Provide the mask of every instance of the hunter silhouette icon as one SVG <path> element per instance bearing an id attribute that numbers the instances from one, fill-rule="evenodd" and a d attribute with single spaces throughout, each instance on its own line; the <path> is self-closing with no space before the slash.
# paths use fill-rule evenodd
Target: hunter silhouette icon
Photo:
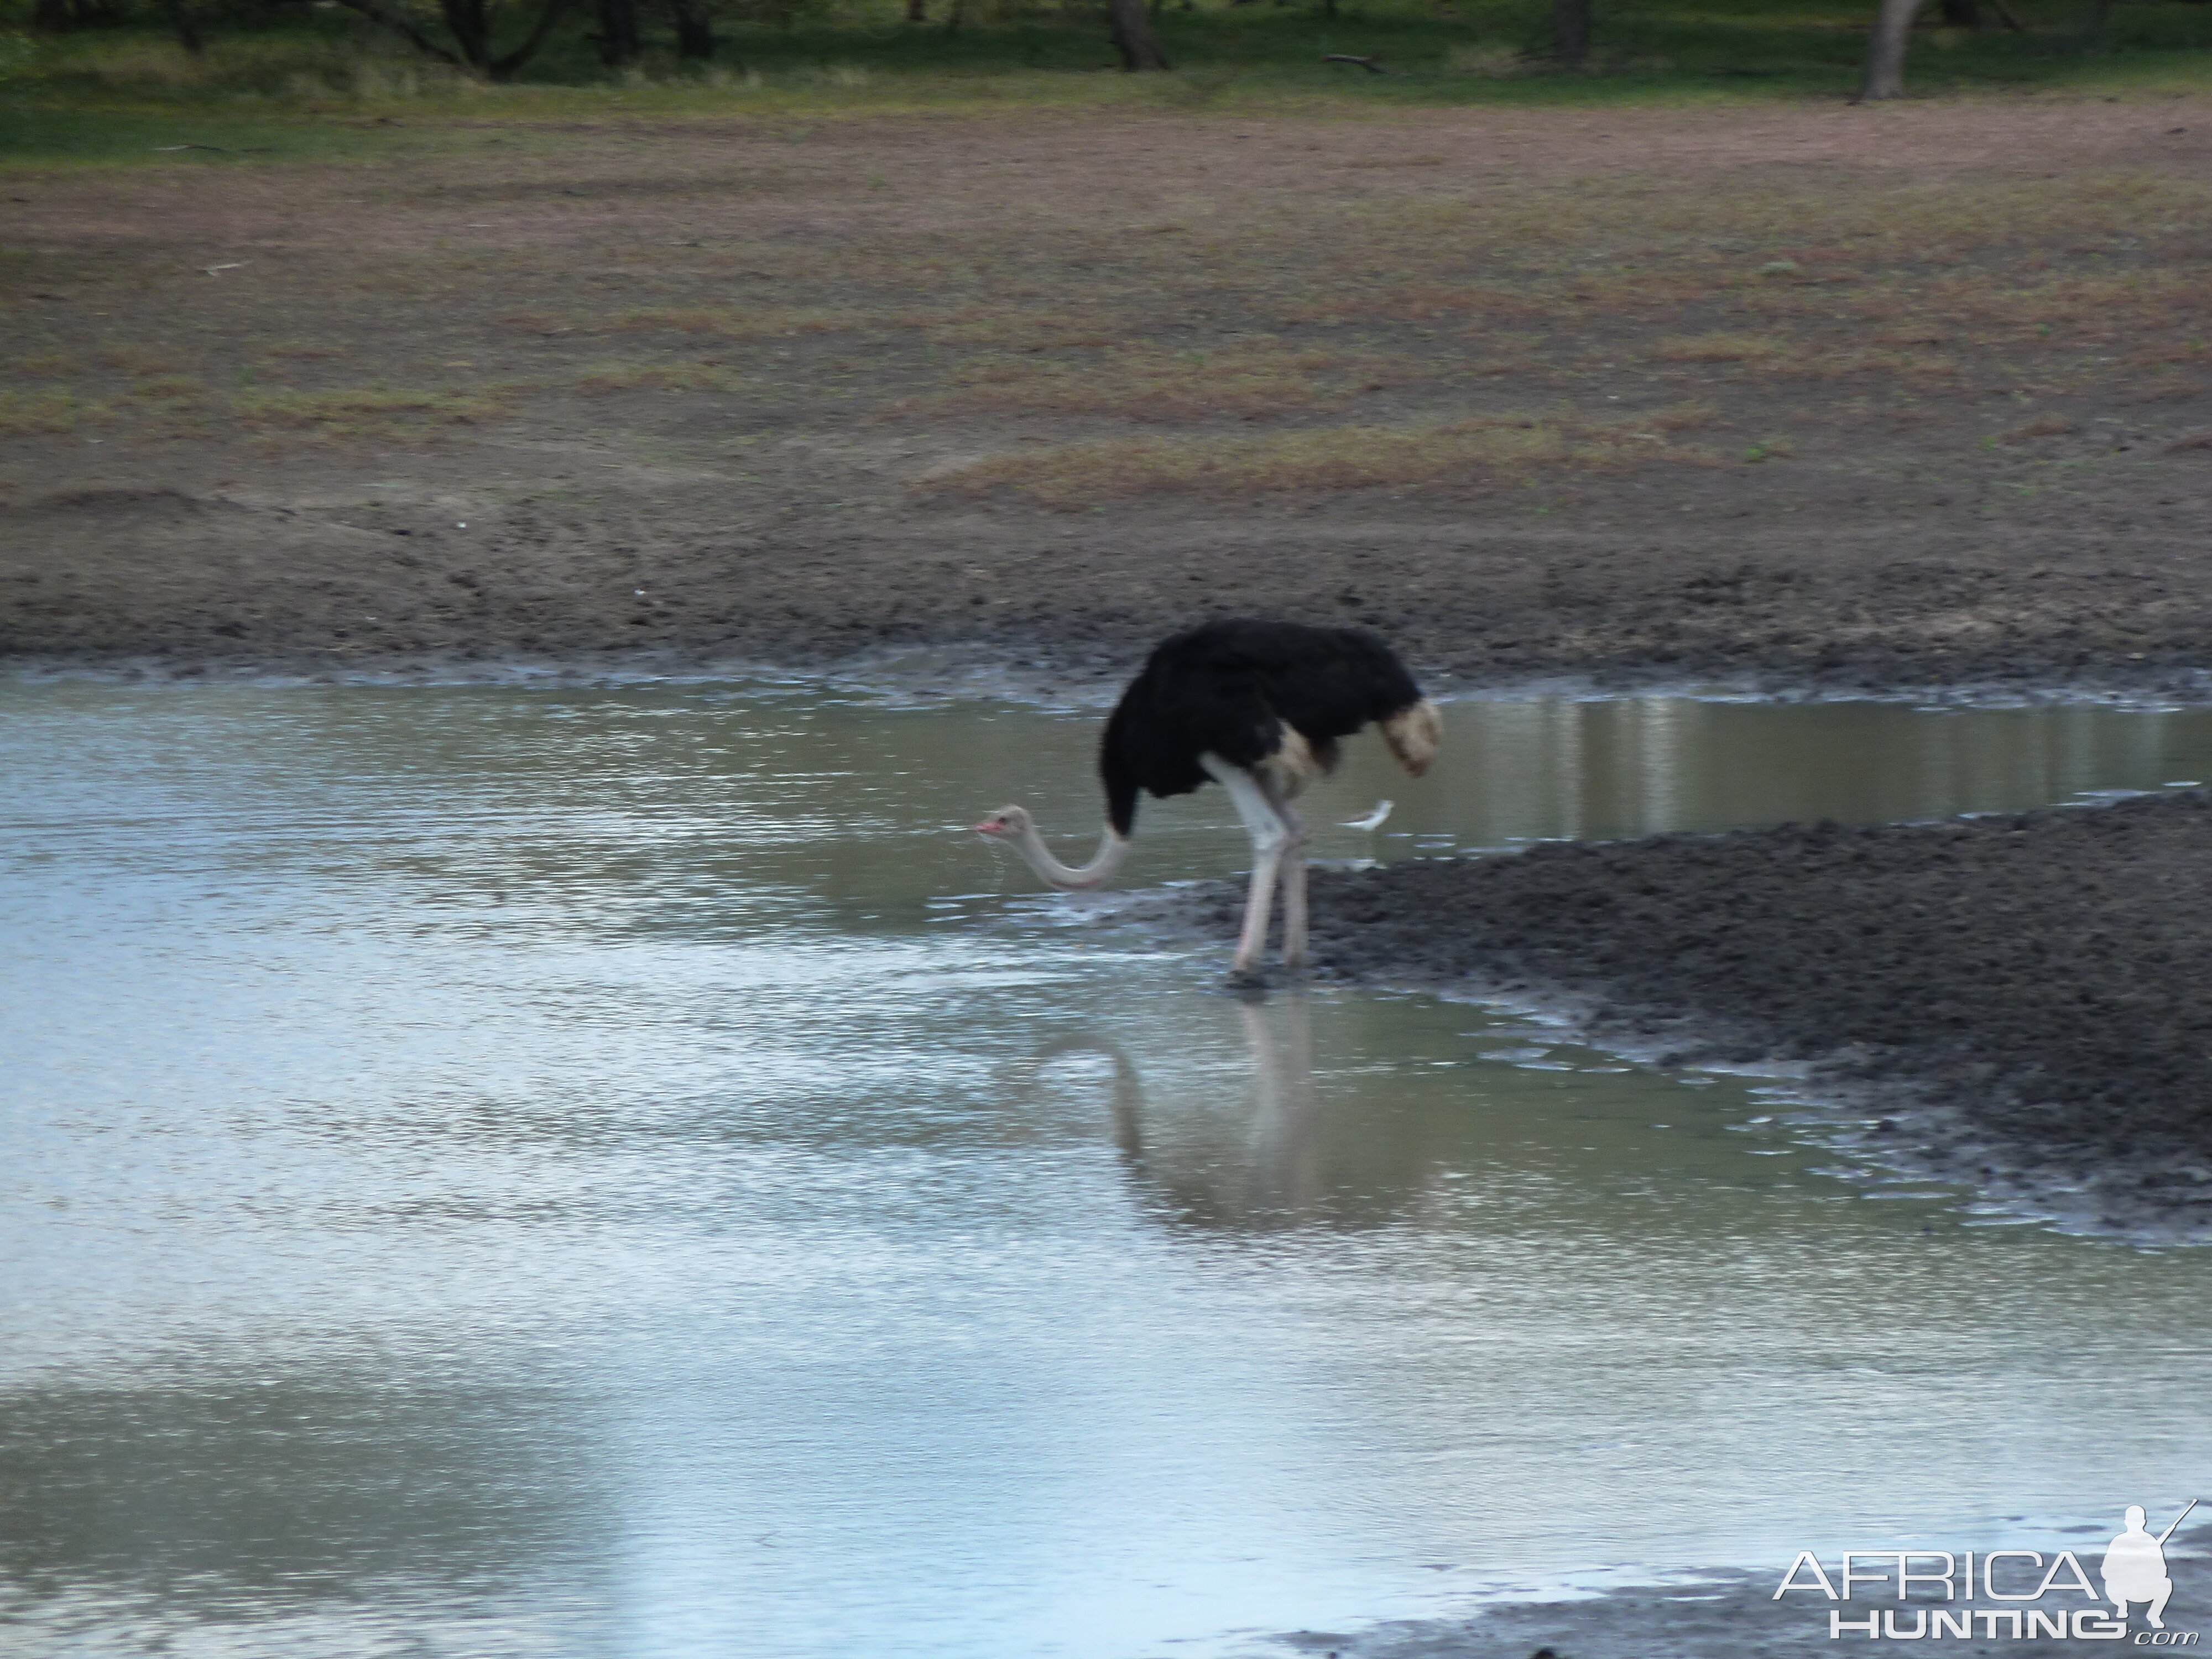
<path id="1" fill-rule="evenodd" d="M 2145 1601 L 2147 1621 L 2152 1629 L 2164 1629 L 2163 1613 L 2174 1588 L 2165 1565 L 2163 1546 L 2197 1504 L 2193 1498 L 2179 1516 L 2155 1538 L 2146 1530 L 2146 1510 L 2140 1505 L 2129 1505 L 2124 1513 L 2125 1530 L 2113 1538 L 2106 1550 L 2100 1571 L 2108 1599 L 2113 1602 L 2119 1620 L 2127 1620 L 2130 1602 Z"/>

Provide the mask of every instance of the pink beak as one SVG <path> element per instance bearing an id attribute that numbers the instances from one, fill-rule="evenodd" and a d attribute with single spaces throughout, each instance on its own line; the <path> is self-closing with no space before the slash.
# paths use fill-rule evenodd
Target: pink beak
<path id="1" fill-rule="evenodd" d="M 989 835 L 997 833 L 1003 829 L 1003 820 L 997 817 L 991 817 L 974 825 L 975 833 Z"/>

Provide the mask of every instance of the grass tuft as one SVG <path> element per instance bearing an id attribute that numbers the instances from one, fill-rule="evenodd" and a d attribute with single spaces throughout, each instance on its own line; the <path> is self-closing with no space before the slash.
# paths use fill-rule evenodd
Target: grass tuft
<path id="1" fill-rule="evenodd" d="M 611 362 L 584 371 L 574 383 L 587 389 L 604 390 L 648 389 L 736 391 L 743 386 L 743 377 L 737 372 L 709 359 L 692 362 Z"/>
<path id="2" fill-rule="evenodd" d="M 1711 465 L 1717 456 L 1674 442 L 1675 434 L 1710 424 L 1715 413 L 1704 404 L 1686 404 L 1614 421 L 1595 422 L 1555 416 L 1498 415 L 1425 426 L 1338 426 L 1263 434 L 1103 440 L 988 458 L 917 480 L 915 488 L 927 495 L 980 495 L 1006 489 L 1050 507 L 1077 507 L 1157 493 L 1243 495 L 1372 489 L 1488 486 L 1526 481 L 1536 473 L 1620 471 L 1657 462 Z"/>
<path id="3" fill-rule="evenodd" d="M 504 412 L 504 398 L 481 390 L 468 393 L 432 389 L 407 389 L 374 386 L 318 392 L 289 391 L 243 392 L 233 400 L 232 411 L 245 427 L 270 432 L 288 432 L 330 440 L 398 440 L 422 435 L 441 426 L 485 422 Z"/>
<path id="4" fill-rule="evenodd" d="M 958 390 L 904 409 L 901 413 L 992 410 L 1072 416 L 1102 415 L 1159 422 L 1182 422 L 1223 416 L 1247 418 L 1341 406 L 1357 394 L 1413 378 L 1418 370 L 1408 362 L 1373 354 L 1353 356 L 1329 349 L 1292 349 L 1265 338 L 1235 342 L 1213 349 L 1177 350 L 1154 345 L 1115 347 L 1086 362 L 1044 362 L 1014 356 L 988 356 L 963 367 L 955 376 Z"/>
<path id="5" fill-rule="evenodd" d="M 34 392 L 0 391 L 0 434 L 15 436 L 70 433 L 101 411 L 65 392 L 40 391 Z"/>
<path id="6" fill-rule="evenodd" d="M 614 327 L 627 331 L 664 331 L 743 340 L 779 338 L 848 331 L 870 325 L 878 319 L 865 313 L 829 309 L 781 307 L 695 307 L 637 309 L 623 312 L 614 319 Z"/>
<path id="7" fill-rule="evenodd" d="M 1747 363 L 1770 364 L 1790 357 L 1794 348 L 1789 341 L 1775 337 L 1733 333 L 1714 333 L 1692 337 L 1668 337 L 1658 341 L 1652 354 L 1663 361 L 1697 363 Z"/>
<path id="8" fill-rule="evenodd" d="M 105 346 L 97 353 L 97 361 L 104 367 L 137 374 L 149 375 L 185 370 L 190 365 L 185 358 L 172 348 L 151 343 L 121 343 Z"/>
<path id="9" fill-rule="evenodd" d="M 2018 424 L 1996 434 L 1996 442 L 2014 444 L 2041 437 L 2067 435 L 2079 432 L 2081 428 L 2078 422 L 2066 416 L 2056 414 L 2045 414 Z"/>

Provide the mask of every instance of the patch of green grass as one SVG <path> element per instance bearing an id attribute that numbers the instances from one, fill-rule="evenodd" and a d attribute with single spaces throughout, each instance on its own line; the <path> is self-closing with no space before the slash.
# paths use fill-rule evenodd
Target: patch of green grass
<path id="1" fill-rule="evenodd" d="M 1709 425 L 1716 416 L 1707 405 L 1688 404 L 1599 422 L 1564 416 L 1498 415 L 1419 426 L 1349 425 L 1244 435 L 1115 439 L 1070 444 L 988 458 L 917 480 L 917 491 L 930 495 L 977 495 L 1006 489 L 1045 506 L 1070 508 L 1162 493 L 1227 495 L 1283 495 L 1374 488 L 1477 487 L 1524 483 L 1538 473 L 1619 471 L 1658 462 L 1713 465 L 1719 459 L 1703 449 L 1677 444 L 1676 434 Z"/>
<path id="2" fill-rule="evenodd" d="M 1370 354 L 1349 355 L 1329 349 L 1289 349 L 1273 339 L 1249 339 L 1208 349 L 1174 349 L 1151 344 L 1118 347 L 1079 361 L 1042 361 L 1029 356 L 987 356 L 957 370 L 955 391 L 904 408 L 902 416 L 989 410 L 1057 416 L 1106 415 L 1152 422 L 1183 422 L 1223 415 L 1247 418 L 1340 406 L 1360 392 L 1376 390 L 1415 376 L 1413 364 Z"/>
<path id="3" fill-rule="evenodd" d="M 775 9 L 755 1 L 725 15 L 717 63 L 683 64 L 657 39 L 640 64 L 614 74 L 596 61 L 587 9 L 575 9 L 547 48 L 512 84 L 489 87 L 377 34 L 348 14 L 304 12 L 253 26 L 217 25 L 198 58 L 153 29 L 87 30 L 57 36 L 0 30 L 0 161 L 219 164 L 374 154 L 487 140 L 453 132 L 456 121 L 516 129 L 562 121 L 743 115 L 794 122 L 793 142 L 805 143 L 806 123 L 847 114 L 1060 108 L 1291 112 L 1410 106 L 1793 98 L 1846 92 L 1858 75 L 1872 1 L 1839 11 L 1822 0 L 1664 0 L 1601 10 L 1589 64 L 1564 72 L 1545 57 L 1547 8 L 1528 0 L 1342 0 L 1334 17 L 1316 4 L 1233 6 L 1222 0 L 1162 12 L 1158 29 L 1178 70 L 1164 76 L 1119 74 L 1097 20 L 1085 12 L 1016 3 L 966 5 L 959 29 L 946 27 L 947 0 L 931 0 L 932 21 L 905 24 L 902 0 L 798 0 Z M 1912 90 L 2201 91 L 2212 84 L 2212 5 L 2152 0 L 2113 8 L 2101 36 L 2085 33 L 2086 0 L 2014 0 L 2028 32 L 1919 30 L 1907 74 Z M 1373 58 L 1388 74 L 1322 61 L 1331 52 Z"/>
<path id="4" fill-rule="evenodd" d="M 641 389 L 736 391 L 743 385 L 743 378 L 736 370 L 710 360 L 605 363 L 581 371 L 574 383 L 583 388 L 593 390 L 628 390 Z"/>
<path id="5" fill-rule="evenodd" d="M 233 167 L 269 161 L 318 161 L 377 154 L 421 143 L 422 136 L 307 122 L 279 109 L 234 106 L 148 108 L 113 94 L 98 100 L 0 86 L 0 167 L 63 163 L 180 167 Z"/>
<path id="6" fill-rule="evenodd" d="M 21 436 L 69 433 L 100 415 L 101 410 L 66 392 L 0 390 L 0 435 Z"/>
<path id="7" fill-rule="evenodd" d="M 189 359 L 173 347 L 149 343 L 120 342 L 103 346 L 97 354 L 97 362 L 106 368 L 143 375 L 179 373 L 189 368 Z"/>
<path id="8" fill-rule="evenodd" d="M 131 397 L 135 400 L 149 403 L 171 404 L 198 401 L 206 396 L 206 388 L 198 378 L 185 375 L 166 374 L 141 380 L 131 391 Z"/>

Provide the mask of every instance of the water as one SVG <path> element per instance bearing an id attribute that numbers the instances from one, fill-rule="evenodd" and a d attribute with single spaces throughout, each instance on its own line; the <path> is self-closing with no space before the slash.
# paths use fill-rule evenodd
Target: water
<path id="1" fill-rule="evenodd" d="M 1090 901 L 1054 897 L 960 826 L 1012 798 L 1077 852 L 1095 832 L 1094 714 L 837 697 L 803 685 L 608 690 L 141 689 L 64 684 L 0 690 L 5 1169 L 0 1169 L 0 1612 L 24 1653 L 352 1656 L 1123 1656 L 1232 1652 L 1248 1634 L 1446 1611 L 1468 1598 L 1736 1564 L 1780 1568 L 1798 1547 L 2013 1545 L 2203 1490 L 2212 1442 L 2200 1400 L 2212 1262 L 1993 1225 L 1946 1200 L 1833 1181 L 1740 1084 L 1630 1069 L 1508 1017 L 1424 998 L 1316 992 L 1244 1003 L 1218 990 L 1228 948 L 1166 949 Z M 1362 751 L 1307 812 L 1323 826 L 1398 799 L 1383 834 L 1325 829 L 1320 852 L 1344 857 L 1821 816 L 1863 820 L 2002 809 L 2212 775 L 2212 717 L 2087 708 L 1952 712 L 1649 701 L 1456 704 L 1439 770 L 1414 786 Z M 1243 846 L 1223 799 L 1146 805 L 1132 884 L 1234 873 Z"/>

